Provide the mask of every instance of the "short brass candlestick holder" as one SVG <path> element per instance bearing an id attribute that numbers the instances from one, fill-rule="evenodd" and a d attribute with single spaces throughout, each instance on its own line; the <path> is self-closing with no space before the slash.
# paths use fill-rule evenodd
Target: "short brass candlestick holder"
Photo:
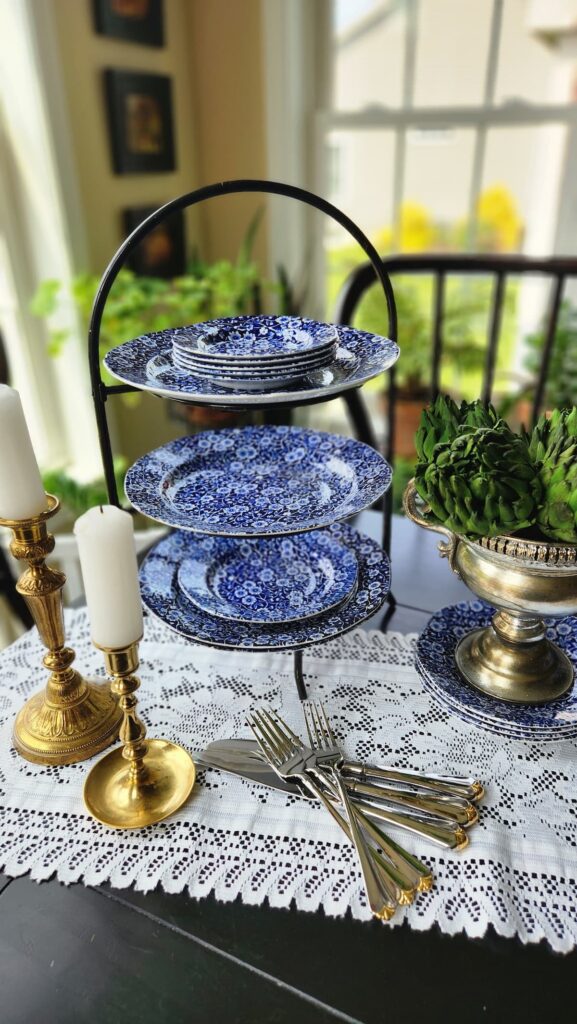
<path id="1" fill-rule="evenodd" d="M 48 532 L 47 522 L 59 509 L 59 499 L 47 494 L 47 510 L 25 521 L 0 519 L 0 526 L 11 528 L 13 535 L 10 549 L 15 558 L 27 560 L 29 566 L 16 583 L 16 589 L 24 598 L 33 617 L 43 644 L 49 649 L 42 662 L 50 673 L 45 690 L 31 697 L 16 717 L 13 735 L 14 746 L 23 757 L 35 763 L 60 765 L 71 764 L 91 757 L 113 742 L 118 733 L 122 712 L 112 694 L 109 683 L 90 683 L 71 667 L 75 657 L 74 651 L 65 645 L 62 590 L 66 580 L 65 574 L 46 565 L 45 560 L 55 547 L 54 536 Z"/>
<path id="2" fill-rule="evenodd" d="M 190 756 L 182 747 L 161 739 L 145 740 L 146 728 L 136 714 L 137 698 L 133 695 L 141 684 L 135 673 L 139 664 L 137 641 L 123 649 L 100 648 L 104 654 L 107 673 L 113 677 L 112 690 L 117 696 L 124 716 L 120 730 L 120 738 L 124 746 L 114 750 L 101 759 L 90 771 L 84 786 L 84 801 L 89 812 L 102 823 L 112 828 L 138 828 L 158 822 L 178 810 L 189 796 L 195 781 L 195 766 Z"/>

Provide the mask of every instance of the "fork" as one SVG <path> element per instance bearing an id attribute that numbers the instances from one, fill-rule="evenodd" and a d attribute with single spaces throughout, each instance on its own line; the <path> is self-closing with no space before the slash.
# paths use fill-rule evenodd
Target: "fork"
<path id="1" fill-rule="evenodd" d="M 464 829 L 459 825 L 446 819 L 440 819 L 425 812 L 412 810 L 403 815 L 402 808 L 387 809 L 387 807 L 374 803 L 370 800 L 362 800 L 362 810 L 365 816 L 378 819 L 392 825 L 397 826 L 446 848 L 460 850 L 464 849 L 468 843 L 468 838 Z M 338 753 L 339 760 L 344 756 L 334 741 L 332 745 Z M 298 739 L 293 732 L 293 739 Z"/>
<path id="2" fill-rule="evenodd" d="M 354 844 L 359 858 L 365 890 L 371 911 L 376 918 L 388 921 L 395 913 L 397 901 L 392 879 L 386 883 L 382 874 L 378 875 L 370 856 L 368 848 L 354 818 L 347 823 L 332 804 L 329 799 L 307 772 L 306 748 L 296 745 L 284 731 L 264 712 L 254 712 L 247 721 L 266 759 L 282 778 L 298 778 L 316 796 Z"/>
<path id="3" fill-rule="evenodd" d="M 338 768 L 343 760 L 343 755 L 336 742 L 323 707 L 311 701 L 302 702 L 306 727 L 311 747 L 317 754 L 316 761 L 321 780 L 327 784 L 326 773 L 340 794 L 346 790 Z M 373 840 L 387 857 L 410 878 L 418 891 L 428 891 L 432 886 L 432 874 L 427 867 L 391 841 L 382 831 L 367 818 L 357 806 L 349 803 L 350 808 Z"/>
<path id="4" fill-rule="evenodd" d="M 451 823 L 468 827 L 479 821 L 479 813 L 477 807 L 464 797 L 434 794 L 408 793 L 385 787 L 365 784 L 354 780 L 343 779 L 350 793 L 375 800 L 392 813 L 404 811 L 409 814 L 414 811 L 421 820 L 428 818 L 435 819 L 431 824 L 440 824 Z M 309 700 L 302 703 L 306 726 L 311 746 L 318 754 L 318 763 L 327 766 L 335 777 L 336 772 L 340 776 L 344 761 L 344 753 L 338 744 L 329 722 L 322 704 Z"/>

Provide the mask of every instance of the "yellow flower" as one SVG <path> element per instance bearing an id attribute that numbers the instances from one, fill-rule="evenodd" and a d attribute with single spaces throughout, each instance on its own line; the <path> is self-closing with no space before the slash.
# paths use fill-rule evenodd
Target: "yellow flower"
<path id="1" fill-rule="evenodd" d="M 481 233 L 487 233 L 494 241 L 494 248 L 498 251 L 506 251 L 518 248 L 523 227 L 523 222 L 520 217 L 514 197 L 505 185 L 496 184 L 482 191 L 479 197 L 477 205 L 477 214 Z"/>
<path id="2" fill-rule="evenodd" d="M 431 249 L 435 233 L 434 225 L 429 214 L 423 205 L 412 202 L 404 202 L 401 207 L 400 219 L 399 243 L 401 252 L 422 252 Z"/>

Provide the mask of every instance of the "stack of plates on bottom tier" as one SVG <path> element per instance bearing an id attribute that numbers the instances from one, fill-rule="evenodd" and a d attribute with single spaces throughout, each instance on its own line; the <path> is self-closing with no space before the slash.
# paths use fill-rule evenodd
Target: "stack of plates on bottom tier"
<path id="1" fill-rule="evenodd" d="M 277 316 L 239 316 L 215 321 L 198 329 L 185 327 L 172 335 L 172 359 L 174 366 L 197 377 L 208 379 L 224 388 L 260 391 L 288 385 L 325 366 L 332 362 L 338 343 L 338 333 L 335 326 L 297 317 Z"/>
<path id="2" fill-rule="evenodd" d="M 495 610 L 484 602 L 477 600 L 443 608 L 432 616 L 417 642 L 416 665 L 426 690 L 446 710 L 473 725 L 508 738 L 543 742 L 575 738 L 577 734 L 577 684 L 565 696 L 543 705 L 518 704 L 500 701 L 475 689 L 463 679 L 455 663 L 455 652 L 458 642 L 470 631 L 488 626 Z M 547 620 L 547 637 L 562 648 L 575 665 L 577 661 L 577 619 L 572 616 L 561 620 Z"/>
<path id="3" fill-rule="evenodd" d="M 254 539 L 209 537 L 178 530 L 162 540 L 145 556 L 140 575 L 143 602 L 150 611 L 177 632 L 191 640 L 215 647 L 260 650 L 295 650 L 336 637 L 373 615 L 384 603 L 390 586 L 390 568 L 386 553 L 376 543 L 343 524 L 335 524 L 327 529 L 286 537 L 269 537 Z"/>

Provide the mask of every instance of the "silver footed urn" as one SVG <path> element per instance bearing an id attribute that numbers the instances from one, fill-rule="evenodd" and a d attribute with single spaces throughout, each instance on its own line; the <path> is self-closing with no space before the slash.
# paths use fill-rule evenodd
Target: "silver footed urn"
<path id="1" fill-rule="evenodd" d="M 577 545 L 532 540 L 506 535 L 472 540 L 451 531 L 435 518 L 419 497 L 412 479 L 405 490 L 403 502 L 407 517 L 423 528 L 441 533 L 446 539 L 438 545 L 440 554 L 448 559 L 451 568 L 475 594 L 496 608 L 491 625 L 468 633 L 459 642 L 455 655 L 457 666 L 466 681 L 483 692 L 503 701 L 537 704 L 545 703 L 565 694 L 572 686 L 574 675 L 573 663 L 561 649 L 547 638 L 544 618 L 557 618 L 577 614 Z"/>

